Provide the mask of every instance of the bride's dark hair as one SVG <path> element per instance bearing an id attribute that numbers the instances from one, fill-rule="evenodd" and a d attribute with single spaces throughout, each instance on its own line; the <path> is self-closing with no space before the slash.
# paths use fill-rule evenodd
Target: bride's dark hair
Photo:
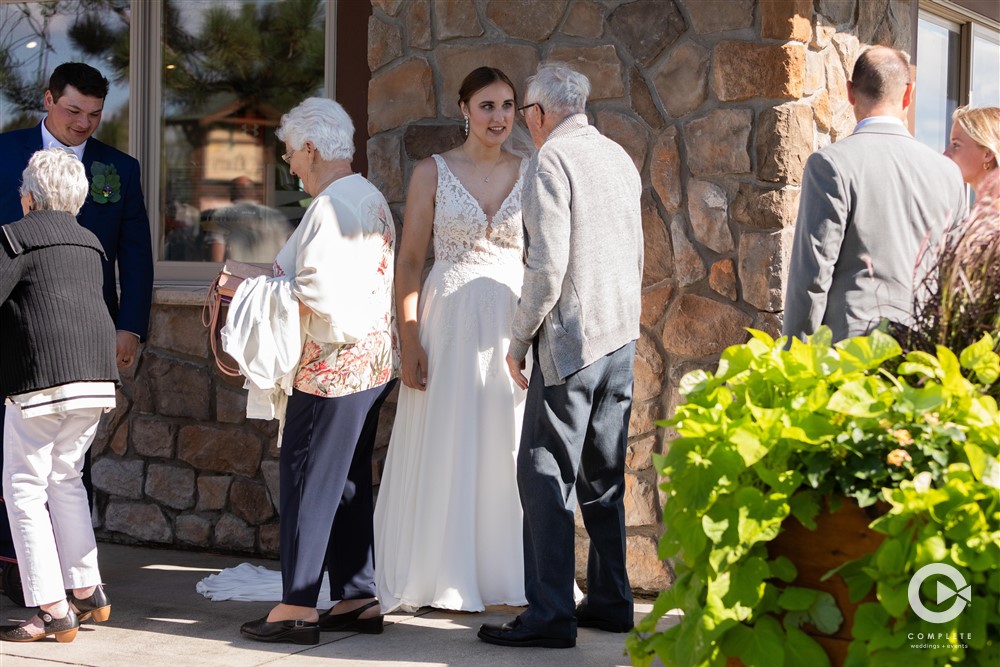
<path id="1" fill-rule="evenodd" d="M 514 94 L 515 106 L 517 101 L 517 93 L 514 85 L 506 74 L 501 70 L 496 68 L 483 66 L 476 69 L 469 73 L 463 81 L 459 90 L 459 104 L 463 103 L 468 104 L 473 94 L 482 89 L 498 81 L 505 83 L 510 87 Z"/>

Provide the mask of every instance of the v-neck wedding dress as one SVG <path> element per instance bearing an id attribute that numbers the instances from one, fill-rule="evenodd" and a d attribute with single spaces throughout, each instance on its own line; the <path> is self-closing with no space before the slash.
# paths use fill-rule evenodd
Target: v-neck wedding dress
<path id="1" fill-rule="evenodd" d="M 523 278 L 522 175 L 491 220 L 441 156 L 435 155 L 438 173 L 433 232 L 435 263 L 424 283 L 419 302 L 419 337 L 428 357 L 427 387 L 423 392 L 401 386 L 393 429 L 375 511 L 376 584 L 383 609 L 432 607 L 479 612 L 487 605 L 524 605 L 522 525 L 515 471 L 525 394 L 511 380 L 505 362 L 512 320 Z"/>

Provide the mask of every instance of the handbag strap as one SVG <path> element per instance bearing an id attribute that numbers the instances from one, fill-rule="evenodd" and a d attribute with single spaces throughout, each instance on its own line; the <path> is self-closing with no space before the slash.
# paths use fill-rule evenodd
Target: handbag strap
<path id="1" fill-rule="evenodd" d="M 216 365 L 220 372 L 231 377 L 237 377 L 241 375 L 238 367 L 230 366 L 224 362 L 219 353 L 221 329 L 222 324 L 221 319 L 222 299 L 218 289 L 219 277 L 217 276 L 208 290 L 202 313 L 202 323 L 209 329 L 210 349 Z"/>

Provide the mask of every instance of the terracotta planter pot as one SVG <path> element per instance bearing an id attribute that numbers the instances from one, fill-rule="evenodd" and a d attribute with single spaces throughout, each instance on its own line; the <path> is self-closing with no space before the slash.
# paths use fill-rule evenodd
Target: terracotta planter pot
<path id="1" fill-rule="evenodd" d="M 786 518 L 780 535 L 768 545 L 769 558 L 784 556 L 794 564 L 799 575 L 792 585 L 829 592 L 834 598 L 844 617 L 844 622 L 835 635 L 827 635 L 806 624 L 802 629 L 824 648 L 833 667 L 843 666 L 852 636 L 854 614 L 859 603 L 875 600 L 874 592 L 858 603 L 851 603 L 846 585 L 838 574 L 825 581 L 820 581 L 824 574 L 848 561 L 872 552 L 880 545 L 884 536 L 868 528 L 868 524 L 882 512 L 881 508 L 859 508 L 853 500 L 842 499 L 840 506 L 834 513 L 824 509 L 816 518 L 816 531 L 809 530 L 793 517 Z M 731 657 L 727 662 L 727 667 L 741 667 L 742 661 Z"/>

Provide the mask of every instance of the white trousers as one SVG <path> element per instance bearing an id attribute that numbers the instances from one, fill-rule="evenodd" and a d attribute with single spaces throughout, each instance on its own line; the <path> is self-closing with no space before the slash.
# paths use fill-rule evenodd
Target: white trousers
<path id="1" fill-rule="evenodd" d="M 96 544 L 86 492 L 82 480 L 84 454 L 91 444 L 103 412 L 103 408 L 87 408 L 23 419 L 20 407 L 8 404 L 4 426 L 2 487 L 26 603 L 29 608 L 65 599 L 65 589 L 83 588 L 100 584 Z"/>

